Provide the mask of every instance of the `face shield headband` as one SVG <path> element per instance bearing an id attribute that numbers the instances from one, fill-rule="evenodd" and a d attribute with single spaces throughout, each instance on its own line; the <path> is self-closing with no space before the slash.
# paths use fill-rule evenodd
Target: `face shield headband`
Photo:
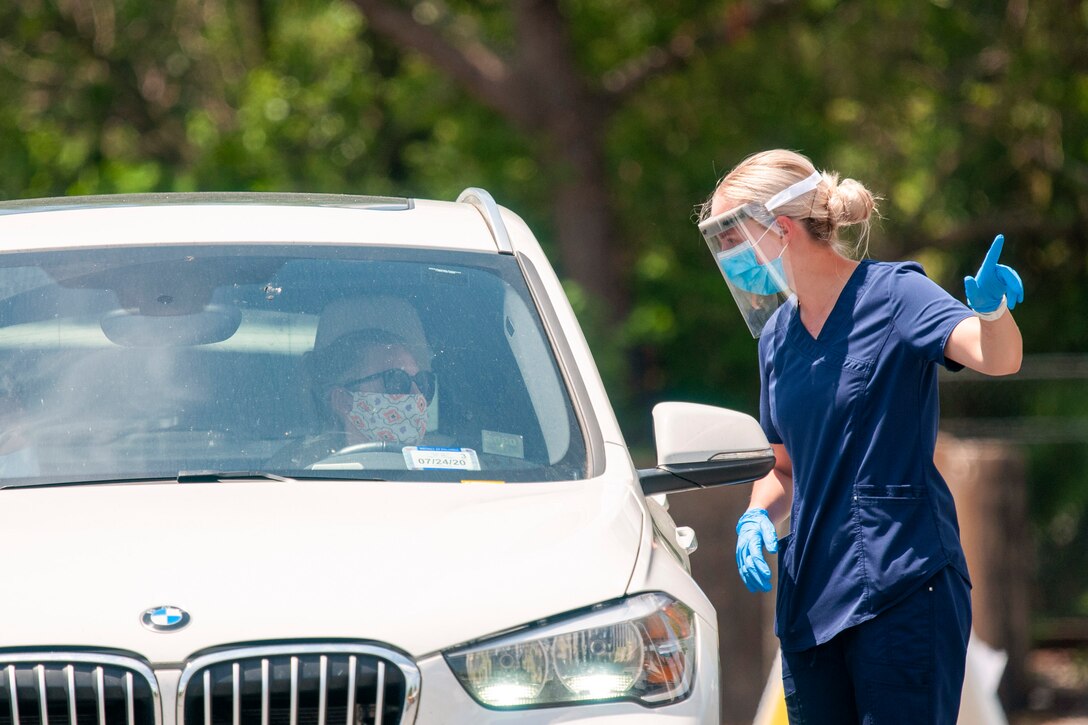
<path id="1" fill-rule="evenodd" d="M 753 336 L 758 338 L 767 320 L 780 304 L 794 294 L 783 265 L 782 253 L 786 247 L 782 244 L 782 232 L 775 220 L 773 210 L 815 189 L 822 179 L 822 174 L 814 171 L 811 175 L 776 194 L 765 203 L 752 202 L 711 217 L 700 223 L 699 228 Z"/>

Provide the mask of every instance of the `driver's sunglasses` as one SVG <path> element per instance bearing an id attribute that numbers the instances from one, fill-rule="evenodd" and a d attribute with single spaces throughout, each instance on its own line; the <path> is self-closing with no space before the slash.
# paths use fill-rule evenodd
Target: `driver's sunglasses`
<path id="1" fill-rule="evenodd" d="M 384 394 L 407 394 L 411 392 L 413 382 L 429 404 L 434 396 L 436 386 L 436 374 L 429 370 L 421 370 L 413 376 L 408 374 L 404 369 L 392 368 L 383 371 L 342 383 L 341 387 L 351 390 L 370 381 L 380 379 L 382 383 Z"/>

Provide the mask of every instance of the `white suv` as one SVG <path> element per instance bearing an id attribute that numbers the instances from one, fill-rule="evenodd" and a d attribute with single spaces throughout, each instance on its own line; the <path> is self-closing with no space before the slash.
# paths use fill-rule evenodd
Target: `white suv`
<path id="1" fill-rule="evenodd" d="M 654 410 L 659 466 L 636 471 L 580 329 L 556 276 L 527 226 L 480 189 L 467 189 L 456 202 L 328 195 L 172 194 L 30 200 L 0 203 L 0 528 L 9 544 L 0 609 L 0 722 L 78 725 L 334 724 L 638 722 L 665 715 L 673 723 L 718 723 L 718 651 L 714 609 L 689 574 L 690 530 L 677 530 L 662 504 L 668 491 L 753 480 L 771 468 L 774 457 L 754 420 L 736 412 L 678 402 Z"/>

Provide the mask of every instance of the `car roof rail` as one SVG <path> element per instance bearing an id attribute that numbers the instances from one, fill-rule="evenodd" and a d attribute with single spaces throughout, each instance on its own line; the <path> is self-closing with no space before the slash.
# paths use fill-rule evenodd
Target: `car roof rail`
<path id="1" fill-rule="evenodd" d="M 500 253 L 513 254 L 514 250 L 506 227 L 501 217 L 498 206 L 491 194 L 482 188 L 474 187 L 468 187 L 461 192 L 457 198 L 457 202 L 462 202 L 471 204 L 480 212 L 492 234 Z"/>

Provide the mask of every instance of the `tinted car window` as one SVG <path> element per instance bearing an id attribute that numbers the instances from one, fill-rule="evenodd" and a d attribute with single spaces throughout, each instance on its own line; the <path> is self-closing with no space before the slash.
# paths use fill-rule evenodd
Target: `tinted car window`
<path id="1" fill-rule="evenodd" d="M 114 248 L 0 255 L 0 479 L 48 482 L 171 476 L 196 471 L 259 471 L 291 476 L 433 480 L 565 480 L 586 476 L 586 447 L 567 389 L 515 257 L 504 255 L 332 246 L 250 246 Z M 425 407 L 422 438 L 405 445 L 394 440 L 377 445 L 349 445 L 340 428 L 342 420 L 329 409 L 330 389 L 349 382 L 364 390 L 377 383 L 346 381 L 351 364 L 324 380 L 321 371 L 335 369 L 336 339 L 362 330 L 393 337 L 433 376 L 433 396 Z"/>

